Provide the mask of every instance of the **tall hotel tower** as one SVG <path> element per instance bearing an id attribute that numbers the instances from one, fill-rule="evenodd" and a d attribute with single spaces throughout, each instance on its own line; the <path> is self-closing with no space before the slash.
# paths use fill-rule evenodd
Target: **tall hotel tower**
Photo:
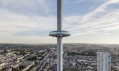
<path id="1" fill-rule="evenodd" d="M 111 71 L 111 54 L 110 54 L 107 52 L 98 52 L 97 55 L 97 71 Z"/>
<path id="2" fill-rule="evenodd" d="M 62 38 L 65 37 L 70 36 L 70 34 L 66 31 L 62 31 L 62 0 L 57 0 L 57 30 L 55 31 L 50 32 L 49 35 L 55 37 L 57 37 L 57 71 L 63 71 L 63 49 Z"/>

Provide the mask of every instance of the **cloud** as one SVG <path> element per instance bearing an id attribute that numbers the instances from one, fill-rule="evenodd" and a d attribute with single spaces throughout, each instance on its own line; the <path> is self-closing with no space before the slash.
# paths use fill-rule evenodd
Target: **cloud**
<path id="1" fill-rule="evenodd" d="M 0 0 L 1 5 L 5 7 L 9 6 L 10 4 L 17 5 L 23 6 L 21 5 L 26 6 L 33 6 L 35 4 L 40 4 L 42 7 L 46 5 L 45 1 L 47 0 Z"/>
<path id="2" fill-rule="evenodd" d="M 15 12 L 18 12 L 16 13 L 21 12 L 25 12 L 25 14 L 32 12 L 32 10 L 35 14 L 36 9 L 38 12 L 38 9 L 41 10 L 42 13 L 42 10 L 47 13 L 51 12 L 50 11 L 50 7 L 48 6 L 49 4 L 48 5 L 48 0 L 0 0 L 0 6 L 1 8 Z M 27 12 L 28 13 L 26 13 L 26 12 Z"/>
<path id="3" fill-rule="evenodd" d="M 108 13 L 104 15 L 99 18 L 96 18 L 88 22 L 86 23 L 88 24 L 83 23 L 85 24 L 79 25 L 81 26 L 77 28 L 76 26 L 76 30 L 74 27 L 75 30 L 70 31 L 75 35 L 75 33 L 78 37 L 78 33 L 80 36 L 82 32 L 86 33 L 82 35 L 92 35 L 90 34 L 95 35 L 108 33 L 112 33 L 116 31 L 119 31 L 118 27 L 119 25 L 119 20 L 118 22 L 119 17 L 117 16 L 119 16 L 118 11 L 119 13 L 119 10 L 115 10 L 111 12 L 106 12 Z M 89 32 L 91 31 L 95 33 L 93 33 Z"/>
<path id="4" fill-rule="evenodd" d="M 73 0 L 75 1 L 69 0 L 64 0 L 65 3 L 77 3 L 86 2 L 87 0 Z M 106 0 L 93 0 L 93 2 L 104 2 L 108 0 Z M 90 0 L 88 1 L 92 2 L 92 0 Z"/>
<path id="5" fill-rule="evenodd" d="M 112 4 L 117 3 L 119 2 L 119 0 L 113 0 L 115 1 L 109 0 L 111 1 L 108 1 L 104 3 L 98 7 L 94 10 L 83 16 L 79 16 L 80 18 L 80 20 L 77 20 L 79 19 L 77 15 L 77 19 L 76 18 L 74 19 L 76 20 L 72 19 L 73 20 L 77 22 L 72 22 L 72 25 L 69 26 L 73 26 L 67 30 L 70 30 L 72 34 L 76 36 L 76 35 L 78 36 L 82 35 L 80 36 L 85 35 L 95 35 L 109 33 L 113 33 L 112 30 L 115 31 L 119 30 L 116 28 L 114 30 L 114 27 L 119 26 L 118 22 L 119 23 L 118 19 L 119 19 L 118 15 L 119 15 L 118 13 L 119 11 L 118 9 L 111 9 L 107 8 Z M 71 19 L 69 20 L 70 22 L 71 20 Z"/>
<path id="6" fill-rule="evenodd" d="M 111 3 L 119 3 L 119 0 L 110 0 Z"/>
<path id="7" fill-rule="evenodd" d="M 81 16 L 66 16 L 68 17 L 64 17 L 63 20 L 63 28 L 64 30 L 68 30 L 74 27 L 76 26 L 74 25 L 77 25 L 81 20 Z"/>
<path id="8" fill-rule="evenodd" d="M 21 29 L 26 28 L 38 28 L 36 29 L 40 28 L 42 30 L 47 30 L 53 28 L 53 26 L 55 26 L 56 21 L 56 17 L 54 16 L 45 16 L 47 17 L 43 16 L 28 16 L 19 14 L 12 12 L 2 9 L 0 9 L 0 13 L 1 11 L 0 15 L 0 19 L 1 25 L 0 23 L 1 27 L 0 25 L 1 29 L 3 27 L 4 28 L 8 28 L 13 27 L 17 28 L 24 27 Z M 49 21 L 49 25 L 48 23 Z"/>
<path id="9" fill-rule="evenodd" d="M 12 39 L 18 38 L 15 40 L 11 40 L 14 42 L 17 40 L 19 40 L 19 43 L 22 39 L 21 40 L 22 36 L 24 40 L 29 40 L 29 38 L 24 39 L 24 37 L 28 37 L 28 35 L 20 36 L 21 35 L 17 35 L 15 34 L 20 33 L 24 34 L 28 32 L 32 35 L 29 35 L 30 38 L 35 37 L 36 34 L 32 34 L 35 32 L 39 33 L 39 32 L 43 34 L 43 31 L 48 31 L 47 34 L 48 37 L 48 32 L 52 30 L 53 30 L 57 29 L 53 26 L 56 26 L 56 17 L 54 16 L 45 16 L 47 17 L 43 16 L 31 16 L 23 15 L 16 13 L 6 10 L 0 8 L 0 36 L 1 34 L 0 40 L 3 41 L 9 41 L 7 40 L 14 38 Z M 45 39 L 41 37 L 45 37 L 43 36 L 37 36 L 38 38 L 42 38 L 41 41 L 42 39 L 46 40 Z M 34 41 L 34 38 L 33 39 Z"/>
<path id="10" fill-rule="evenodd" d="M 47 15 L 41 15 L 44 13 L 40 13 L 40 15 L 34 14 L 35 13 L 34 11 L 32 15 L 27 14 L 27 9 L 30 13 L 31 10 L 28 10 L 28 8 L 32 9 L 36 8 L 38 12 L 43 10 L 44 8 L 43 12 L 50 11 L 51 11 L 47 1 L 49 0 L 24 0 L 1 0 L 0 3 L 0 38 L 0 42 L 9 42 L 16 43 L 14 42 L 23 43 L 44 43 L 51 42 L 51 43 L 56 41 L 55 38 L 52 38 L 48 36 L 49 32 L 53 30 L 56 30 L 56 16 L 54 15 L 49 14 Z M 68 39 L 63 42 L 72 42 L 76 41 L 79 42 L 79 38 L 82 40 L 89 42 L 89 41 L 86 40 L 95 39 L 92 37 L 102 36 L 104 37 L 105 35 L 108 36 L 113 33 L 118 33 L 119 29 L 118 29 L 119 27 L 118 22 L 119 24 L 118 18 L 119 20 L 119 10 L 117 9 L 113 9 L 107 8 L 111 5 L 119 2 L 118 0 L 104 0 L 107 2 L 105 2 L 94 10 L 84 15 L 73 15 L 63 16 L 63 29 L 71 32 L 72 36 L 70 38 L 72 39 Z M 22 14 L 17 11 L 18 12 L 12 11 L 16 8 L 13 8 L 13 10 L 10 9 L 13 7 L 19 8 L 21 12 L 22 11 L 21 7 L 26 7 L 26 14 Z M 99 1 L 101 0 L 97 0 Z M 94 42 L 93 40 L 92 42 Z M 54 9 L 53 10 L 54 12 Z"/>
<path id="11" fill-rule="evenodd" d="M 23 36 L 19 37 L 15 36 L 14 37 L 8 36 L 10 37 L 2 36 L 0 38 L 0 43 L 15 43 L 28 44 L 35 44 L 48 43 L 52 43 L 56 42 L 56 38 L 53 38 L 49 36 L 50 37 L 46 37 L 40 36 L 42 37 L 38 36 Z M 3 40 L 3 38 L 4 38 L 4 39 Z M 54 41 L 51 41 L 52 40 Z"/>

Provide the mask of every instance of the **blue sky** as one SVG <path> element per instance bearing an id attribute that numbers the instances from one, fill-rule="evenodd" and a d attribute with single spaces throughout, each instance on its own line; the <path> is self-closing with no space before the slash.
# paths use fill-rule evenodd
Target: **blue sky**
<path id="1" fill-rule="evenodd" d="M 56 30 L 57 21 L 56 18 L 56 0 L 0 0 L 0 43 L 45 43 L 56 43 L 56 38 L 55 38 L 48 36 L 49 32 L 55 30 Z M 71 35 L 70 37 L 66 38 L 63 39 L 63 42 L 66 43 L 104 43 L 115 44 L 119 44 L 119 0 L 63 0 L 63 30 L 65 30 L 70 31 Z"/>

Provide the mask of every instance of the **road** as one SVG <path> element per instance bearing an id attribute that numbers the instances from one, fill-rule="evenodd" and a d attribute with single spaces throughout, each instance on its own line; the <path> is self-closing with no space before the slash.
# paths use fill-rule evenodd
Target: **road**
<path id="1" fill-rule="evenodd" d="M 37 66 L 36 65 L 35 71 L 42 71 L 44 67 L 46 64 L 46 60 L 49 56 L 51 53 L 50 51 L 44 58 L 41 63 Z"/>

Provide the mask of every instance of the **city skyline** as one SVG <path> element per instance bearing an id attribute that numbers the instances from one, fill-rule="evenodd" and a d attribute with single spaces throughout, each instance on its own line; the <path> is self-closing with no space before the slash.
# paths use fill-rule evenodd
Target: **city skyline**
<path id="1" fill-rule="evenodd" d="M 56 30 L 56 24 L 57 26 L 56 19 L 56 0 L 34 0 L 36 1 L 29 0 L 31 1 L 25 0 L 11 0 L 13 1 L 7 0 L 1 0 L 0 3 L 0 43 L 55 43 L 56 41 L 56 39 L 48 36 L 48 33 L 53 30 Z M 119 28 L 119 20 L 118 22 L 119 17 L 117 16 L 119 16 L 118 11 L 119 13 L 119 0 L 88 0 L 90 1 L 84 0 L 74 0 L 76 1 L 68 0 L 63 0 L 63 29 L 66 30 L 66 29 L 70 31 L 73 35 L 69 38 L 65 38 L 63 41 L 65 42 L 63 43 L 76 43 L 74 42 L 81 43 L 104 43 L 119 44 L 119 36 L 118 38 L 119 32 L 118 34 Z"/>

